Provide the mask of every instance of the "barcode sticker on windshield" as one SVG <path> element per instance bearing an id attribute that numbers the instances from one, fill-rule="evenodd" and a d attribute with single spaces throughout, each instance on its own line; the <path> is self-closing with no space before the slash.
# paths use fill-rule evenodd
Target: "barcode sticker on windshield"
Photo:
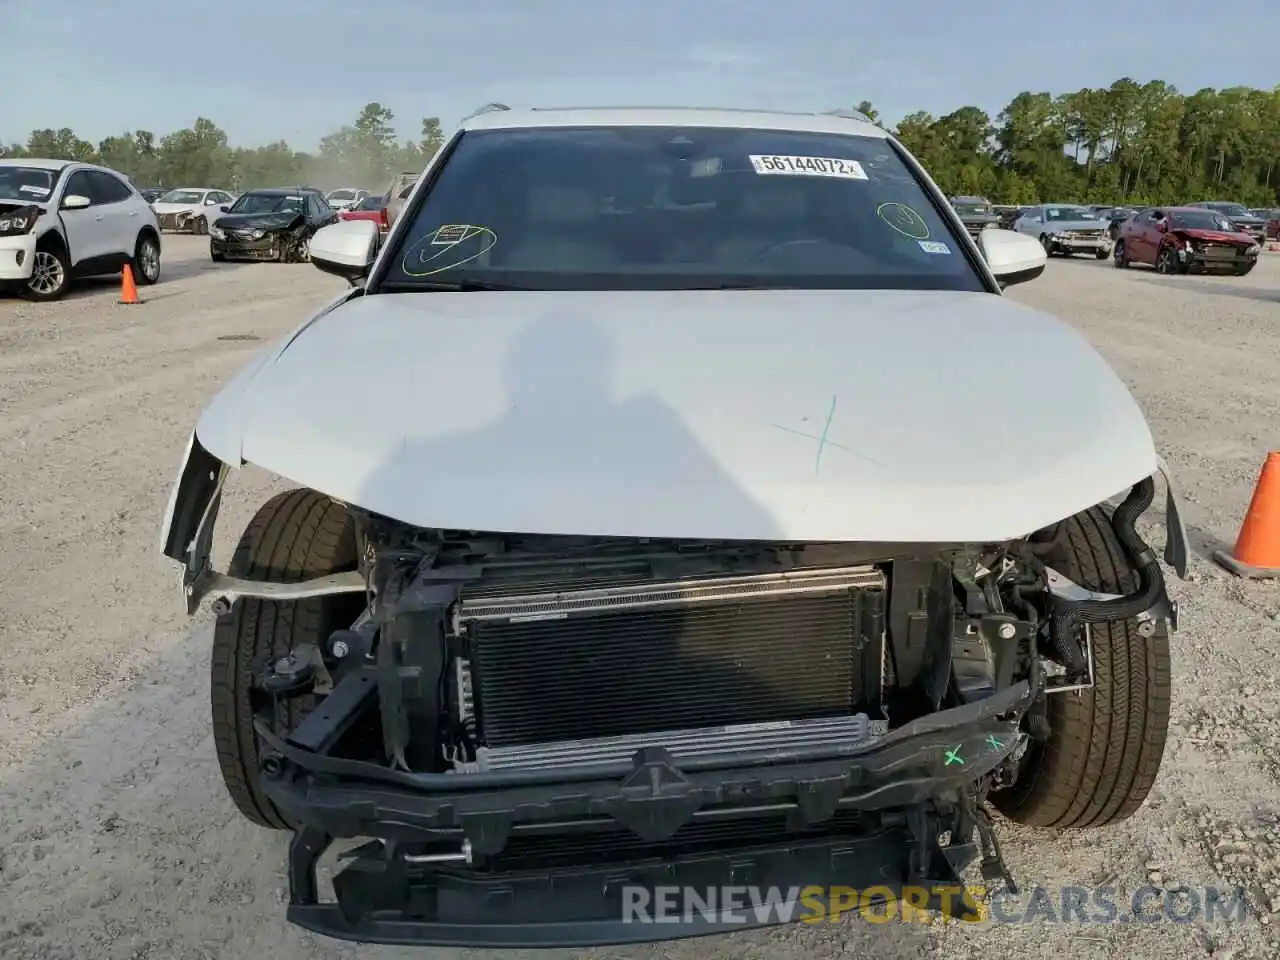
<path id="1" fill-rule="evenodd" d="M 813 176 L 867 181 L 869 179 L 864 169 L 858 161 L 837 158 L 781 155 L 749 155 L 748 158 L 757 174 L 768 175 Z"/>
<path id="2" fill-rule="evenodd" d="M 949 246 L 943 241 L 920 240 L 918 242 L 920 247 L 925 253 L 949 255 L 951 252 Z"/>
<path id="3" fill-rule="evenodd" d="M 431 245 L 450 245 L 458 243 L 466 238 L 471 227 L 464 224 L 447 224 L 439 227 L 435 233 Z"/>

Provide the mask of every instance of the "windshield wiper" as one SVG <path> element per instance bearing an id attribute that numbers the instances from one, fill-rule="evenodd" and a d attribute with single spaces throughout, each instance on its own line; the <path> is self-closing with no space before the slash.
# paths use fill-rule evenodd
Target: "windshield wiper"
<path id="1" fill-rule="evenodd" d="M 497 291 L 517 291 L 529 289 L 520 287 L 475 280 L 464 281 L 419 280 L 382 283 L 378 289 L 385 292 L 412 292 L 425 290 L 453 292 Z"/>

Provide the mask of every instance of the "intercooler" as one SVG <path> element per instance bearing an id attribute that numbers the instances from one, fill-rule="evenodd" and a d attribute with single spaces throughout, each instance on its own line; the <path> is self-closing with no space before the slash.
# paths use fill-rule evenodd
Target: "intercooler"
<path id="1" fill-rule="evenodd" d="M 884 574 L 872 566 L 740 575 L 529 593 L 465 596 L 458 607 L 454 629 L 465 640 L 468 656 L 462 681 L 475 718 L 478 746 L 474 767 L 482 770 L 556 768 L 628 760 L 643 746 L 665 747 L 677 759 L 728 753 L 768 751 L 855 742 L 870 736 L 870 718 L 879 716 L 883 677 Z"/>

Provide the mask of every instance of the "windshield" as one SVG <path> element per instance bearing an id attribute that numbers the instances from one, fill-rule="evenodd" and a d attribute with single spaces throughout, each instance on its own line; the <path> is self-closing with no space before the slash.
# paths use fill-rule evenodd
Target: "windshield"
<path id="1" fill-rule="evenodd" d="M 240 197 L 231 207 L 229 213 L 234 214 L 263 214 L 268 213 L 301 212 L 303 208 L 303 198 L 298 195 L 270 194 L 261 194 L 249 193 Z"/>
<path id="2" fill-rule="evenodd" d="M 1213 210 L 1206 209 L 1194 211 L 1180 211 L 1172 214 L 1170 219 L 1174 228 L 1179 229 L 1193 229 L 1235 232 L 1235 227 L 1225 216 Z"/>
<path id="3" fill-rule="evenodd" d="M 383 209 L 386 205 L 385 197 L 380 196 L 369 196 L 360 201 L 354 208 L 359 211 L 375 211 Z"/>
<path id="4" fill-rule="evenodd" d="M 1059 221 L 1090 220 L 1099 219 L 1096 215 L 1085 207 L 1075 206 L 1047 206 L 1045 210 L 1045 217 L 1048 222 Z"/>
<path id="5" fill-rule="evenodd" d="M 986 288 L 959 238 L 891 146 L 881 138 L 820 133 L 719 128 L 639 126 L 476 131 L 464 134 L 388 259 L 385 282 L 393 286 L 455 284 L 530 289 L 649 290 L 733 287 L 856 288 L 982 291 Z"/>
<path id="6" fill-rule="evenodd" d="M 173 190 L 164 194 L 160 197 L 158 202 L 164 203 L 183 204 L 191 204 L 202 203 L 204 198 L 204 193 L 200 191 L 186 190 Z"/>
<path id="7" fill-rule="evenodd" d="M 30 203 L 46 202 L 52 192 L 56 175 L 54 171 L 39 168 L 5 165 L 0 165 L 0 200 L 19 201 Z"/>
<path id="8" fill-rule="evenodd" d="M 1231 217 L 1250 217 L 1249 211 L 1240 204 L 1225 202 L 1217 202 L 1204 205 L 1208 208 L 1219 212 Z"/>
<path id="9" fill-rule="evenodd" d="M 955 209 L 961 216 L 970 215 L 983 215 L 991 213 L 991 208 L 989 204 L 977 203 L 970 203 L 958 202 L 953 205 Z"/>
<path id="10" fill-rule="evenodd" d="M 327 195 L 326 199 L 330 201 L 341 201 L 350 200 L 355 197 L 355 191 L 343 189 L 339 189 L 331 192 Z"/>

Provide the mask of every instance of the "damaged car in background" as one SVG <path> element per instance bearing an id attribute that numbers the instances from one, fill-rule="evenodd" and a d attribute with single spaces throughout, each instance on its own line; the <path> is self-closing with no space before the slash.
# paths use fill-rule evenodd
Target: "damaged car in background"
<path id="1" fill-rule="evenodd" d="M 1037 237 L 1048 256 L 1058 254 L 1070 256 L 1080 253 L 1092 254 L 1098 261 L 1111 256 L 1112 244 L 1108 222 L 1084 206 L 1069 204 L 1043 204 L 1022 209 L 1012 228 L 1021 233 Z"/>
<path id="2" fill-rule="evenodd" d="M 1205 207 L 1187 206 L 1144 209 L 1124 223 L 1114 249 L 1113 265 L 1122 269 L 1138 264 L 1153 266 L 1158 273 L 1169 274 L 1204 273 L 1230 273 L 1236 276 L 1245 276 L 1254 270 L 1262 248 L 1254 237 L 1238 228 L 1226 215 Z"/>
<path id="3" fill-rule="evenodd" d="M 151 204 L 156 213 L 162 231 L 206 235 L 211 221 L 222 215 L 221 207 L 232 203 L 236 198 L 227 191 L 211 188 L 180 188 L 166 192 Z"/>
<path id="4" fill-rule="evenodd" d="M 194 426 L 167 505 L 160 548 L 179 568 L 188 613 L 212 600 L 211 723 L 228 796 L 251 823 L 288 832 L 289 921 L 352 942 L 527 948 L 659 940 L 780 922 L 780 917 L 695 912 L 670 923 L 627 922 L 623 902 L 660 887 L 939 886 L 976 862 L 991 883 L 1015 884 L 988 811 L 1037 829 L 1046 848 L 1062 829 L 1112 825 L 1141 809 L 1162 764 L 1171 694 L 1169 637 L 1177 622 L 1161 563 L 1136 526 L 1163 487 L 1166 562 L 1185 577 L 1188 547 L 1169 474 L 1127 386 L 1071 325 L 1002 296 L 1003 287 L 1039 277 L 1047 259 L 1036 239 L 993 227 L 974 238 L 920 163 L 888 132 L 856 115 L 670 109 L 488 110 L 469 118 L 447 141 L 385 237 L 366 219 L 334 224 L 312 238 L 312 263 L 353 286 L 253 360 L 210 401 Z M 210 550 L 227 482 L 247 463 L 289 481 L 253 515 L 225 567 Z M 337 841 L 349 842 L 329 900 L 321 896 L 315 865 Z M 1035 403 L 985 405 L 994 390 Z"/>
<path id="5" fill-rule="evenodd" d="M 316 231 L 338 221 L 338 212 L 327 205 L 322 191 L 309 187 L 286 187 L 248 191 L 230 206 L 222 205 L 219 209 L 220 214 L 209 229 L 211 258 L 215 261 L 234 260 L 273 261 L 289 263 L 306 262 L 309 258 L 310 241 Z"/>

